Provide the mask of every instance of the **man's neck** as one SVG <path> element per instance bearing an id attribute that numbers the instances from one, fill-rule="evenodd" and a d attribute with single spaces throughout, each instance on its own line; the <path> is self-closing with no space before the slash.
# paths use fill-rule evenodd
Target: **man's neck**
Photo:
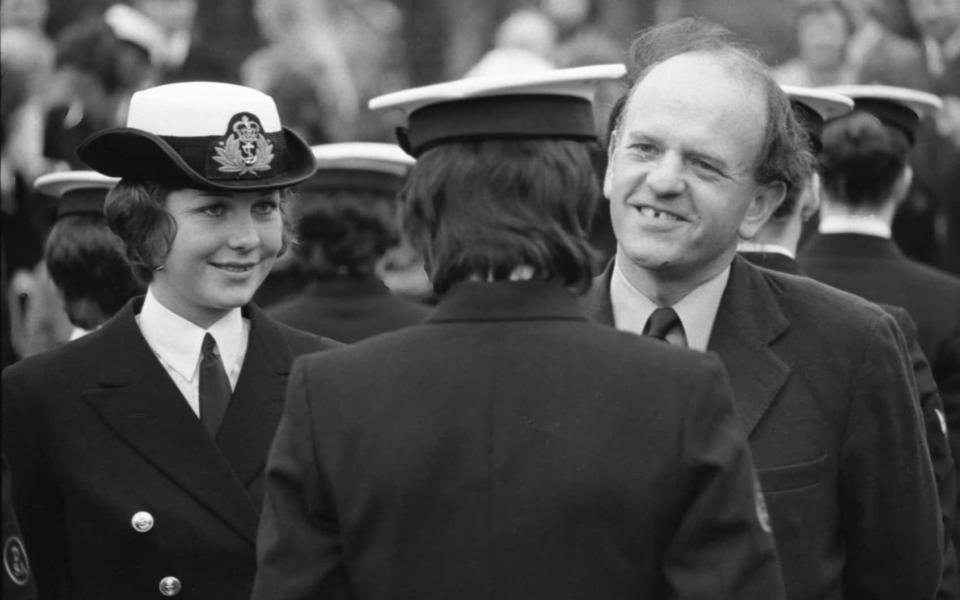
<path id="1" fill-rule="evenodd" d="M 686 270 L 665 268 L 649 269 L 635 263 L 619 249 L 616 256 L 617 265 L 621 270 L 629 283 L 637 290 L 659 306 L 673 306 L 701 285 L 714 278 L 730 265 L 735 255 L 736 247 L 732 247 L 712 261 L 693 272 Z"/>

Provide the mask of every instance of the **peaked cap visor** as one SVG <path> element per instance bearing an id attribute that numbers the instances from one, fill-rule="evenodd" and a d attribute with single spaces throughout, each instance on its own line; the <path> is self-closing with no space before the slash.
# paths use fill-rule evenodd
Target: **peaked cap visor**
<path id="1" fill-rule="evenodd" d="M 316 161 L 309 145 L 298 135 L 287 127 L 274 134 L 267 134 L 278 151 L 268 173 L 233 175 L 212 170 L 217 165 L 211 161 L 217 137 L 182 138 L 161 136 L 136 128 L 118 127 L 100 131 L 91 135 L 77 147 L 77 156 L 93 169 L 105 175 L 151 181 L 172 187 L 187 187 L 206 190 L 231 191 L 253 191 L 285 188 L 295 185 L 311 177 L 316 172 Z"/>

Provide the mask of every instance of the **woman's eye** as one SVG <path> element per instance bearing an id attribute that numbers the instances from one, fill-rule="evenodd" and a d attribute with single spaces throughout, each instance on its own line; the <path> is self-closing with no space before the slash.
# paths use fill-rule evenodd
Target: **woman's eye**
<path id="1" fill-rule="evenodd" d="M 225 205 L 218 203 L 204 206 L 200 208 L 200 212 L 206 215 L 215 217 L 224 215 L 225 209 Z"/>
<path id="2" fill-rule="evenodd" d="M 270 214 L 278 210 L 279 207 L 278 202 L 272 200 L 266 201 L 258 202 L 253 205 L 253 212 L 257 214 L 261 214 L 263 215 Z"/>

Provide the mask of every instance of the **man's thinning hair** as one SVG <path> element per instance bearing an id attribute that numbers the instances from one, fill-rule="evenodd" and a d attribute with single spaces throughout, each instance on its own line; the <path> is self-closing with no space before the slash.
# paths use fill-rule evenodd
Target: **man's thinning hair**
<path id="1" fill-rule="evenodd" d="M 787 189 L 787 197 L 791 197 L 791 190 L 801 189 L 812 171 L 813 159 L 809 150 L 806 134 L 794 116 L 788 99 L 771 75 L 768 66 L 763 63 L 756 50 L 738 41 L 732 32 L 721 26 L 702 19 L 686 18 L 649 28 L 641 32 L 631 45 L 630 77 L 633 81 L 626 95 L 627 99 L 610 120 L 613 137 L 620 131 L 629 105 L 629 99 L 652 69 L 671 58 L 688 53 L 711 55 L 723 60 L 730 70 L 755 87 L 764 97 L 766 110 L 764 140 L 754 169 L 754 177 L 760 185 L 783 183 Z"/>

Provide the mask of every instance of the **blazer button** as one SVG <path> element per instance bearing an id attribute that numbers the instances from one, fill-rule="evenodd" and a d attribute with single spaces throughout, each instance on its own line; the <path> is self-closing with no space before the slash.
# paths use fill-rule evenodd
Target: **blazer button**
<path id="1" fill-rule="evenodd" d="M 166 597 L 172 597 L 177 595 L 181 592 L 182 585 L 179 579 L 173 576 L 167 576 L 160 580 L 159 585 L 159 590 L 162 595 Z"/>
<path id="2" fill-rule="evenodd" d="M 144 511 L 139 511 L 132 516 L 131 520 L 131 524 L 134 530 L 140 533 L 145 533 L 150 531 L 154 525 L 154 518 L 151 513 Z"/>

